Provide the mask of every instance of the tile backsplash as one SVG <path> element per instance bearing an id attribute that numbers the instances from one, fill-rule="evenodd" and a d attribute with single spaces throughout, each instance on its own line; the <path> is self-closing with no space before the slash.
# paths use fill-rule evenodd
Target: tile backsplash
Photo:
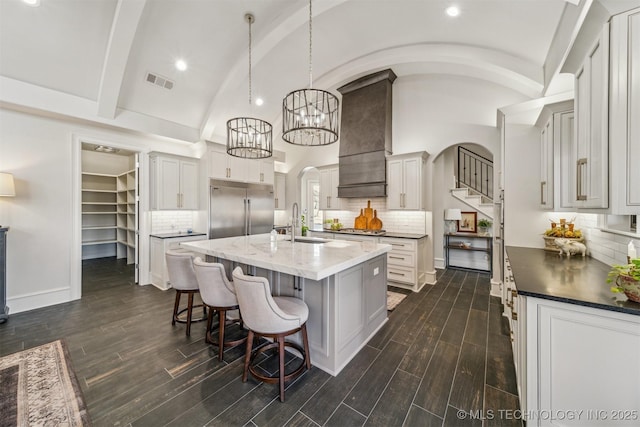
<path id="1" fill-rule="evenodd" d="M 185 232 L 189 229 L 193 229 L 194 225 L 194 219 L 195 211 L 151 211 L 151 233 L 159 233 L 178 232 L 180 231 Z"/>
<path id="2" fill-rule="evenodd" d="M 371 208 L 377 211 L 377 217 L 383 222 L 383 229 L 390 232 L 414 233 L 423 234 L 427 233 L 427 212 L 423 211 L 408 211 L 386 210 L 386 199 L 380 198 L 373 198 L 371 201 Z M 360 214 L 360 209 L 367 207 L 367 199 L 346 199 L 343 203 L 344 210 L 338 211 L 324 211 L 325 219 L 338 218 L 345 228 L 350 228 L 354 227 L 355 218 Z"/>
<path id="3" fill-rule="evenodd" d="M 633 241 L 638 252 L 640 253 L 640 239 L 632 237 L 604 231 L 598 227 L 598 214 L 578 214 L 576 217 L 576 227 L 582 230 L 585 236 L 587 248 L 591 257 L 609 265 L 626 263 L 628 246 L 629 242 Z"/>

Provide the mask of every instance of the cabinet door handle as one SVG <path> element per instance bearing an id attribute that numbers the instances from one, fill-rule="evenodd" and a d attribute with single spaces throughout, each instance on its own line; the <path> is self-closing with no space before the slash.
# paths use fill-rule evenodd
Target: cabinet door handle
<path id="1" fill-rule="evenodd" d="M 586 158 L 582 158 L 577 160 L 577 165 L 576 170 L 577 174 L 576 187 L 576 200 L 582 201 L 587 200 L 587 195 L 582 193 L 584 189 L 583 175 L 586 170 L 587 163 L 588 159 Z"/>
<path id="2" fill-rule="evenodd" d="M 178 193 L 176 194 L 177 198 L 177 206 L 179 209 L 180 205 L 180 194 Z"/>
<path id="3" fill-rule="evenodd" d="M 278 198 L 275 198 L 275 208 L 278 208 Z"/>
<path id="4" fill-rule="evenodd" d="M 331 207 L 330 200 L 330 196 L 327 196 L 327 208 L 330 208 Z"/>
<path id="5" fill-rule="evenodd" d="M 546 181 L 542 181 L 540 187 L 540 204 L 542 205 L 546 205 L 546 203 L 544 197 L 544 186 L 546 185 Z"/>
<path id="6" fill-rule="evenodd" d="M 260 182 L 264 182 L 264 173 L 260 173 Z"/>

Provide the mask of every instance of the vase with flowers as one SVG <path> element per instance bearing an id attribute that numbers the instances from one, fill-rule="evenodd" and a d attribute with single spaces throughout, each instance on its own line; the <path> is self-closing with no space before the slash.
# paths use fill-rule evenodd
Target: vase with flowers
<path id="1" fill-rule="evenodd" d="M 615 286 L 611 286 L 611 291 L 615 293 L 625 293 L 628 299 L 635 302 L 640 303 L 640 258 L 636 258 L 634 259 L 630 259 L 630 264 L 618 265 L 613 265 L 608 274 L 607 283 L 615 283 Z"/>

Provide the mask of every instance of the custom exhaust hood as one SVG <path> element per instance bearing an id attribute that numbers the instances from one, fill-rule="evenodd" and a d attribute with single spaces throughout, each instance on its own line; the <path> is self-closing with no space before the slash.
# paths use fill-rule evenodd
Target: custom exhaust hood
<path id="1" fill-rule="evenodd" d="M 392 85 L 397 76 L 390 68 L 382 71 L 362 77 L 337 89 L 342 95 L 341 131 L 339 153 L 339 176 L 338 197 L 355 198 L 386 197 L 386 156 L 392 153 Z"/>

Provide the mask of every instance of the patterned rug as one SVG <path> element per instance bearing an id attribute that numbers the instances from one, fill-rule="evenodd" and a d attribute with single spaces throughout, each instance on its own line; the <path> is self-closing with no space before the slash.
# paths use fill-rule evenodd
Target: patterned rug
<path id="1" fill-rule="evenodd" d="M 19 352 L 0 358 L 0 426 L 29 426 L 33 425 L 54 426 L 87 426 L 91 424 L 79 384 L 70 364 L 70 360 L 67 349 L 63 341 L 58 340 L 44 345 Z"/>
<path id="2" fill-rule="evenodd" d="M 390 311 L 394 310 L 397 306 L 406 296 L 407 295 L 391 291 L 387 291 L 387 310 Z"/>

